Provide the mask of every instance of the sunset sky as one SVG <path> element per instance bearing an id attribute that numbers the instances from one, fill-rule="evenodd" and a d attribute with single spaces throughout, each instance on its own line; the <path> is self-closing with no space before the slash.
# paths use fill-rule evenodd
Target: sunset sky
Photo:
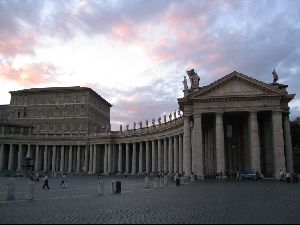
<path id="1" fill-rule="evenodd" d="M 296 98 L 291 105 L 291 119 L 300 115 L 300 2 L 296 0 L 219 1 L 183 0 L 110 0 L 0 0 L 0 104 L 9 104 L 10 98 L 9 91 L 29 88 L 63 86 L 86 86 L 92 88 L 114 105 L 111 112 L 113 129 L 118 129 L 120 123 L 126 124 L 140 121 L 151 120 L 178 109 L 177 98 L 182 96 L 182 81 L 186 70 L 193 68 L 201 78 L 201 85 L 207 85 L 235 70 L 268 83 L 272 82 L 272 72 L 275 67 L 280 78 L 279 82 L 289 84 L 289 92 L 297 94 Z"/>

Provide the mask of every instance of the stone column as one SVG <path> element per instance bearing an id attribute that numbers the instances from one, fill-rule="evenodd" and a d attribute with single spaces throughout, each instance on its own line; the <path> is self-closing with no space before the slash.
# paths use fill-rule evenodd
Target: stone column
<path id="1" fill-rule="evenodd" d="M 158 172 L 161 172 L 162 170 L 162 144 L 160 139 L 158 139 Z"/>
<path id="2" fill-rule="evenodd" d="M 9 159 L 8 165 L 8 169 L 9 171 L 13 170 L 14 155 L 13 148 L 13 144 L 10 144 Z"/>
<path id="3" fill-rule="evenodd" d="M 90 145 L 89 148 L 89 174 L 92 174 L 93 172 L 93 145 Z"/>
<path id="4" fill-rule="evenodd" d="M 18 163 L 17 170 L 20 171 L 22 170 L 22 161 L 23 155 L 22 146 L 23 145 L 19 144 L 18 151 Z"/>
<path id="5" fill-rule="evenodd" d="M 279 178 L 280 170 L 284 170 L 282 171 L 286 172 L 286 168 L 284 150 L 284 139 L 283 135 L 282 118 L 282 112 L 277 112 L 273 111 L 272 114 L 273 131 L 274 151 L 274 161 L 275 159 L 274 165 L 275 167 L 274 176 Z"/>
<path id="6" fill-rule="evenodd" d="M 68 173 L 71 173 L 72 172 L 73 162 L 73 151 L 72 146 L 70 146 L 69 151 L 69 160 L 68 169 Z"/>
<path id="7" fill-rule="evenodd" d="M 152 172 L 156 172 L 156 145 L 155 140 L 152 140 Z"/>
<path id="8" fill-rule="evenodd" d="M 141 175 L 144 171 L 143 170 L 143 153 L 144 155 L 143 150 L 144 152 L 143 146 L 143 142 L 140 142 L 139 155 L 139 172 Z"/>
<path id="9" fill-rule="evenodd" d="M 104 173 L 107 173 L 108 171 L 108 146 L 106 143 L 105 147 L 104 160 Z"/>
<path id="10" fill-rule="evenodd" d="M 168 170 L 168 151 L 167 138 L 164 138 L 164 172 L 167 172 Z"/>
<path id="11" fill-rule="evenodd" d="M 257 170 L 261 170 L 260 148 L 259 137 L 258 123 L 257 116 L 257 112 L 250 112 L 250 132 L 249 130 L 250 138 L 250 143 L 251 161 L 251 165 L 252 169 Z"/>
<path id="12" fill-rule="evenodd" d="M 183 138 L 181 134 L 179 136 L 179 173 L 182 174 L 183 170 Z"/>
<path id="13" fill-rule="evenodd" d="M 193 161 L 192 159 L 193 167 L 193 171 L 198 177 L 202 178 L 204 177 L 203 168 L 203 149 L 202 130 L 202 114 L 195 114 L 194 117 L 194 124 L 193 131 L 194 135 L 193 142 L 193 157 L 192 155 Z"/>
<path id="14" fill-rule="evenodd" d="M 76 173 L 79 174 L 80 173 L 80 169 L 81 155 L 81 151 L 80 146 L 78 146 L 77 151 L 77 156 L 76 169 Z"/>
<path id="15" fill-rule="evenodd" d="M 56 146 L 53 146 L 52 162 L 52 172 L 55 172 L 56 170 Z"/>
<path id="16" fill-rule="evenodd" d="M 190 120 L 188 116 L 184 116 L 184 126 L 183 149 L 183 169 L 185 173 L 185 176 L 191 176 L 192 168 L 192 158 L 191 141 L 191 137 L 190 124 Z"/>
<path id="17" fill-rule="evenodd" d="M 43 171 L 46 172 L 47 172 L 48 168 L 48 147 L 46 144 L 44 151 L 44 167 Z"/>
<path id="18" fill-rule="evenodd" d="M 0 153 L 0 170 L 3 170 L 4 156 L 4 144 L 1 144 Z"/>
<path id="19" fill-rule="evenodd" d="M 93 174 L 96 174 L 97 170 L 97 146 L 95 143 L 94 148 L 93 155 L 94 153 L 93 158 Z M 111 166 L 111 159 L 110 161 L 110 168 Z M 111 147 L 110 149 L 110 154 L 111 152 Z"/>
<path id="20" fill-rule="evenodd" d="M 150 174 L 150 142 L 148 141 L 146 141 L 146 173 L 149 174 Z"/>
<path id="21" fill-rule="evenodd" d="M 35 171 L 39 171 L 39 166 L 40 156 L 40 152 L 39 145 L 37 145 L 36 147 L 36 151 L 35 166 Z"/>
<path id="22" fill-rule="evenodd" d="M 221 172 L 221 170 L 224 174 L 225 170 L 225 157 L 224 138 L 224 132 L 223 117 L 223 113 L 217 113 L 216 116 L 216 154 L 217 168 L 217 172 Z"/>
<path id="23" fill-rule="evenodd" d="M 61 152 L 60 163 L 60 171 L 63 172 L 64 172 L 64 168 L 65 156 L 64 158 L 65 154 L 65 148 L 64 144 L 61 148 Z"/>
<path id="24" fill-rule="evenodd" d="M 137 156 L 136 143 L 133 143 L 133 148 L 132 163 L 132 174 L 136 174 L 137 172 L 136 166 L 137 162 Z"/>
<path id="25" fill-rule="evenodd" d="M 31 145 L 26 146 L 28 147 L 27 156 L 27 157 L 31 157 L 32 156 L 31 149 Z"/>
<path id="26" fill-rule="evenodd" d="M 89 158 L 88 153 L 89 155 L 88 146 L 87 144 L 85 147 L 85 155 L 84 164 L 85 172 L 84 170 L 85 173 L 88 172 L 88 168 L 89 170 L 88 166 L 89 162 L 88 164 Z"/>
<path id="27" fill-rule="evenodd" d="M 168 152 L 169 158 L 168 163 L 169 167 L 168 169 L 170 174 L 171 173 L 174 171 L 174 163 L 173 158 L 174 154 L 173 141 L 172 137 L 169 137 L 169 154 Z"/>
<path id="28" fill-rule="evenodd" d="M 291 134 L 290 125 L 289 114 L 284 114 L 284 138 L 285 148 L 286 162 L 287 172 L 292 172 L 294 171 L 293 164 L 293 158 L 292 143 Z"/>
<path id="29" fill-rule="evenodd" d="M 119 144 L 119 149 L 118 164 L 118 171 L 121 175 L 123 172 L 123 167 L 122 163 L 123 165 L 122 160 L 122 144 Z"/>
<path id="30" fill-rule="evenodd" d="M 175 172 L 179 172 L 179 164 L 178 166 L 179 160 L 179 156 L 178 141 L 178 136 L 174 136 L 174 170 Z"/>
<path id="31" fill-rule="evenodd" d="M 129 166 L 130 162 L 129 155 L 130 154 L 129 149 L 129 145 L 127 142 L 126 147 L 126 173 L 129 174 L 130 170 L 129 172 L 130 168 L 130 164 Z"/>

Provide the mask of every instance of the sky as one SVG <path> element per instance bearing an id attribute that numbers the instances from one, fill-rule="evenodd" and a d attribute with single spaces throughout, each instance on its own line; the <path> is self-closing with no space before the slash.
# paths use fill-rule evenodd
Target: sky
<path id="1" fill-rule="evenodd" d="M 188 70 L 193 68 L 201 78 L 201 85 L 206 85 L 234 71 L 240 72 L 267 83 L 273 82 L 272 72 L 275 68 L 279 76 L 279 82 L 289 85 L 289 92 L 297 95 L 290 105 L 292 119 L 300 115 L 300 4 L 298 0 L 245 0 L 241 1 L 219 0 L 210 1 L 195 0 L 51 0 L 0 0 L 0 80 L 1 84 L 0 95 L 0 104 L 10 104 L 10 91 L 28 88 L 76 86 L 90 87 L 112 104 L 111 121 L 113 129 L 117 130 L 120 124 L 128 124 L 132 126 L 134 122 L 150 120 L 178 110 L 177 98 L 183 97 L 183 78 Z"/>

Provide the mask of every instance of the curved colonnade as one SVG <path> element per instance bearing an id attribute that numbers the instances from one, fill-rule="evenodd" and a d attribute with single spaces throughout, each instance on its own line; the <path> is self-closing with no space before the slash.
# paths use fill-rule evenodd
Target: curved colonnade
<path id="1" fill-rule="evenodd" d="M 121 132 L 96 133 L 88 135 L 82 135 L 78 133 L 68 134 L 57 134 L 49 135 L 30 134 L 26 135 L 6 134 L 2 133 L 0 141 L 0 169 L 6 171 L 22 171 L 22 165 L 24 157 L 28 156 L 33 158 L 34 164 L 34 170 L 40 172 L 63 172 L 81 174 L 83 173 L 94 174 L 101 172 L 108 174 L 139 174 L 157 172 L 183 172 L 183 118 L 181 117 L 166 123 L 146 128 Z"/>

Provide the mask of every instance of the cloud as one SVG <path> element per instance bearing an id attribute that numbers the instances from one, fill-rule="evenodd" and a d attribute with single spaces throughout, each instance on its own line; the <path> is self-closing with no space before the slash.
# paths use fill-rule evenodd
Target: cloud
<path id="1" fill-rule="evenodd" d="M 16 70 L 10 62 L 3 62 L 3 60 L 0 64 L 0 79 L 13 81 L 20 85 L 28 87 L 32 87 L 38 85 L 45 84 L 51 81 L 55 80 L 58 75 L 58 70 L 55 66 L 43 63 L 38 63 L 27 65 L 21 68 L 17 69 Z"/>

